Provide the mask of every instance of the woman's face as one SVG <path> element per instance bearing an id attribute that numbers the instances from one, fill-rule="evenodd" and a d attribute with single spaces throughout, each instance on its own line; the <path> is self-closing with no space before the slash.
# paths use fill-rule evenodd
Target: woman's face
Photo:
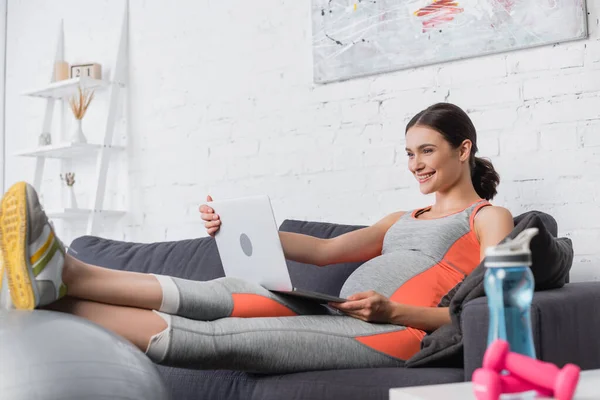
<path id="1" fill-rule="evenodd" d="M 429 194 L 438 191 L 443 191 L 451 187 L 458 181 L 463 170 L 464 160 L 464 154 L 461 155 L 461 148 L 454 149 L 446 139 L 440 133 L 433 129 L 425 126 L 415 125 L 408 130 L 406 134 L 406 150 L 408 158 L 408 167 L 419 183 L 420 187 L 420 191 L 424 194 Z M 466 160 L 468 160 L 468 151 L 466 155 Z"/>

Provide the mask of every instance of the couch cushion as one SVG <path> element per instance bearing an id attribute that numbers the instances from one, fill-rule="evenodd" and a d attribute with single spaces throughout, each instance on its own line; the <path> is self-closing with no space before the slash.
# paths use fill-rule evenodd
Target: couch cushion
<path id="1" fill-rule="evenodd" d="M 168 242 L 146 243 L 137 243 L 118 241 L 91 236 L 83 236 L 74 240 L 69 248 L 69 253 L 84 262 L 113 269 L 160 274 L 201 281 L 214 279 L 225 276 L 215 240 L 210 237 Z M 348 263 L 322 268 L 287 260 L 288 268 L 293 285 L 300 288 L 334 295 L 338 295 L 341 287 L 347 277 L 362 263 Z M 279 230 L 306 234 L 321 238 L 334 237 L 353 230 L 362 228 L 362 226 L 341 225 L 328 223 L 290 220 L 285 220 Z"/>
<path id="2" fill-rule="evenodd" d="M 82 236 L 73 241 L 68 250 L 70 254 L 84 262 L 109 268 L 130 271 L 160 274 L 195 280 L 210 280 L 224 276 L 223 270 L 218 251 L 214 239 L 208 237 L 179 241 L 151 243 L 146 244 L 117 241 L 91 236 Z"/>
<path id="3" fill-rule="evenodd" d="M 336 264 L 324 267 L 318 267 L 289 260 L 287 260 L 288 267 L 292 281 L 298 288 L 311 290 L 338 296 L 342 286 L 348 277 L 362 262 Z M 331 238 L 365 227 L 360 225 L 346 225 L 320 222 L 291 220 L 287 219 L 281 224 L 280 231 L 297 233 L 301 233 L 320 238 Z"/>
<path id="4" fill-rule="evenodd" d="M 418 369 L 390 368 L 355 369 L 309 372 L 281 375 L 266 375 L 250 374 L 237 371 L 204 371 L 158 366 L 166 383 L 172 390 L 173 399 L 211 400 L 215 399 L 224 400 L 242 399 L 247 400 L 278 400 L 282 399 L 341 400 L 388 400 L 390 388 L 463 381 L 464 373 L 462 369 L 445 368 L 441 369 Z"/>

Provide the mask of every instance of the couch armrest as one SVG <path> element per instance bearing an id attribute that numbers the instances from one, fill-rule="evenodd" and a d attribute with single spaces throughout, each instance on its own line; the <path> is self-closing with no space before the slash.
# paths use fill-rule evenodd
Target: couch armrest
<path id="1" fill-rule="evenodd" d="M 600 342 L 597 337 L 600 330 L 600 282 L 583 282 L 581 283 L 570 283 L 559 289 L 535 292 L 531 312 L 532 326 L 537 358 L 562 366 L 566 363 L 575 363 L 583 369 L 591 369 L 600 368 Z M 464 307 L 461 320 L 464 348 L 465 380 L 469 381 L 474 370 L 481 366 L 483 357 L 487 345 L 488 319 L 487 297 L 482 297 L 469 302 Z"/>

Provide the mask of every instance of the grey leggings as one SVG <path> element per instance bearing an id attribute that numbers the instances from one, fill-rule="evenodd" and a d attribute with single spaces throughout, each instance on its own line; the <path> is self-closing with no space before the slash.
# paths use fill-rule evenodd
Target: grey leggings
<path id="1" fill-rule="evenodd" d="M 156 275 L 163 290 L 163 303 L 157 312 L 167 323 L 169 328 L 151 338 L 147 351 L 148 356 L 155 362 L 172 366 L 205 369 L 229 369 L 268 373 L 280 373 L 324 369 L 391 367 L 404 366 L 404 361 L 419 350 L 423 331 L 396 325 L 368 323 L 345 315 L 336 315 L 323 306 L 309 300 L 271 293 L 263 287 L 234 278 L 224 278 L 203 282 Z"/>

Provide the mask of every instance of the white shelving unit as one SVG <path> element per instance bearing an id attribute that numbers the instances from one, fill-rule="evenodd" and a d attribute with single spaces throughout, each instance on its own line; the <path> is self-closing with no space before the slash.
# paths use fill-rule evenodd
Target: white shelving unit
<path id="1" fill-rule="evenodd" d="M 112 145 L 117 116 L 126 83 L 127 37 L 128 29 L 128 6 L 125 0 L 125 8 L 118 47 L 116 60 L 111 79 L 95 79 L 88 77 L 82 77 L 58 81 L 53 81 L 46 86 L 24 92 L 26 96 L 46 99 L 46 106 L 42 132 L 50 132 L 56 103 L 67 102 L 70 97 L 78 93 L 78 88 L 85 89 L 92 89 L 96 92 L 107 91 L 108 103 L 106 114 L 106 128 L 99 143 L 77 143 L 65 142 L 18 151 L 13 155 L 21 157 L 33 157 L 36 161 L 35 175 L 33 181 L 34 186 L 39 192 L 43 178 L 46 159 L 57 159 L 61 161 L 61 171 L 71 171 L 71 163 L 73 159 L 95 160 L 96 164 L 94 185 L 91 190 L 89 206 L 82 208 L 74 208 L 68 206 L 45 210 L 50 219 L 61 219 L 69 221 L 87 221 L 86 235 L 96 234 L 100 218 L 109 217 L 121 217 L 127 213 L 123 210 L 103 209 L 109 159 L 114 152 L 125 148 Z M 55 61 L 64 61 L 64 35 L 62 22 L 59 31 Z"/>
<path id="2" fill-rule="evenodd" d="M 79 77 L 60 81 L 54 82 L 44 87 L 24 92 L 23 95 L 58 100 L 66 99 L 75 93 L 78 87 L 85 89 L 92 89 L 96 90 L 108 87 L 111 83 L 109 81 L 96 79 L 88 77 Z"/>
<path id="3" fill-rule="evenodd" d="M 41 157 L 57 159 L 74 159 L 92 156 L 94 156 L 105 147 L 105 145 L 85 143 L 67 143 L 69 142 L 55 145 L 41 146 L 20 151 L 13 154 L 14 156 L 27 157 Z M 124 147 L 116 146 L 111 146 L 106 149 L 108 150 L 117 151 L 124 150 Z"/>

